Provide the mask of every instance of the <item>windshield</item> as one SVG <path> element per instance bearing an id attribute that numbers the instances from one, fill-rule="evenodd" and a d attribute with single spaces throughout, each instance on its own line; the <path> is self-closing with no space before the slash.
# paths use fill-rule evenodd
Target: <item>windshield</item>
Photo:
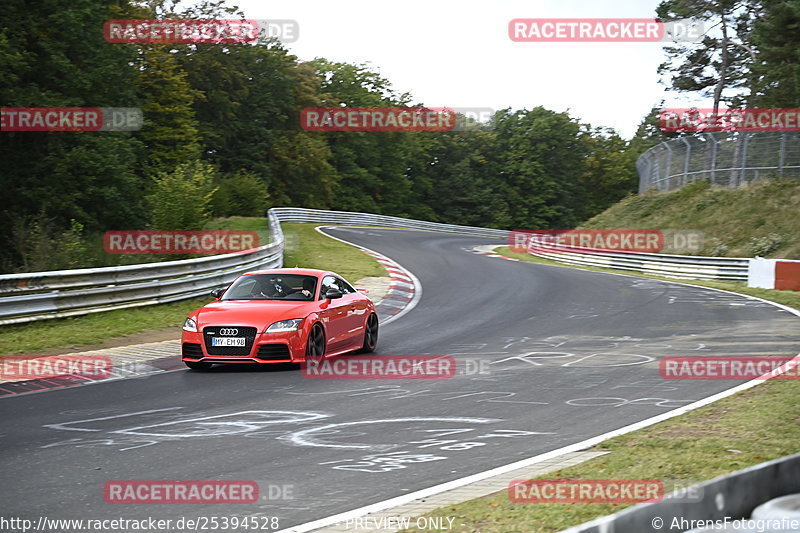
<path id="1" fill-rule="evenodd" d="M 313 276 L 286 274 L 255 274 L 239 277 L 225 293 L 221 299 L 226 301 L 237 300 L 277 300 L 310 301 L 314 299 L 317 282 L 317 278 Z"/>

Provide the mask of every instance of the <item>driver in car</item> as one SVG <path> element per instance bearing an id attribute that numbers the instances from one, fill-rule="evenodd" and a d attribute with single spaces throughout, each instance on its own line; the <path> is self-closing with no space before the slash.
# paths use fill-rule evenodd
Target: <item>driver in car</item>
<path id="1" fill-rule="evenodd" d="M 310 299 L 313 297 L 314 289 L 315 284 L 313 278 L 305 278 L 303 281 L 303 287 L 300 292 L 305 296 Z"/>
<path id="2" fill-rule="evenodd" d="M 313 296 L 315 281 L 311 278 L 304 278 L 302 284 L 302 289 L 294 289 L 288 286 L 279 278 L 270 278 L 268 282 L 261 290 L 261 295 L 272 298 L 282 298 L 287 296 L 290 294 L 300 293 L 310 300 Z"/>
<path id="3" fill-rule="evenodd" d="M 280 278 L 270 278 L 268 282 L 264 283 L 261 289 L 261 295 L 272 298 L 283 297 L 289 292 L 291 292 L 290 288 L 286 286 Z"/>

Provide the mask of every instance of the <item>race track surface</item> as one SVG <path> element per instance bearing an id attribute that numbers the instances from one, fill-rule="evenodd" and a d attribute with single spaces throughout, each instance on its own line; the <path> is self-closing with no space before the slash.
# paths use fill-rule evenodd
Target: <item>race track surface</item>
<path id="1" fill-rule="evenodd" d="M 796 355 L 800 344 L 800 319 L 776 307 L 735 295 L 644 279 L 496 259 L 474 253 L 473 247 L 501 241 L 427 232 L 382 229 L 336 228 L 329 233 L 387 255 L 417 275 L 423 290 L 416 308 L 380 329 L 379 355 L 452 355 L 469 374 L 437 380 L 369 380 L 305 379 L 297 369 L 221 367 L 206 373 L 182 370 L 153 376 L 0 399 L 0 464 L 4 480 L 0 493 L 4 516 L 66 518 L 167 518 L 234 515 L 278 516 L 284 528 L 373 503 L 549 451 L 657 415 L 739 384 L 731 381 L 664 381 L 658 373 L 658 359 L 665 356 L 718 355 Z M 109 505 L 103 500 L 103 486 L 108 480 L 257 480 L 267 498 L 249 505 Z M 291 500 L 269 500 L 268 486 L 291 486 Z"/>

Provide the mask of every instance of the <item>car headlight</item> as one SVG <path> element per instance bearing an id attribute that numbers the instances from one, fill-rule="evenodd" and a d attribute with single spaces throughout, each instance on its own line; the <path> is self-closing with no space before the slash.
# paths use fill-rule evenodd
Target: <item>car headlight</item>
<path id="1" fill-rule="evenodd" d="M 196 332 L 198 331 L 197 326 L 197 324 L 195 320 L 189 317 L 185 319 L 183 326 L 183 330 L 192 332 Z"/>
<path id="2" fill-rule="evenodd" d="M 266 330 L 266 332 L 279 332 L 296 331 L 303 319 L 290 319 L 276 322 L 270 325 Z"/>

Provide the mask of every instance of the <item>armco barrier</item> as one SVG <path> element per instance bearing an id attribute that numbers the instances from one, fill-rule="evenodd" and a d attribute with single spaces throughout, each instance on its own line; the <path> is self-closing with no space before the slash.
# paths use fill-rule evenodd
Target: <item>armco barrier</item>
<path id="1" fill-rule="evenodd" d="M 280 224 L 288 222 L 305 222 L 338 225 L 373 226 L 406 229 L 414 229 L 508 239 L 509 232 L 504 230 L 436 223 L 375 214 L 294 208 L 274 208 L 269 210 L 270 244 L 247 251 L 186 260 L 86 269 L 0 275 L 0 324 L 22 323 L 45 319 L 86 314 L 116 309 L 176 301 L 205 295 L 212 289 L 229 283 L 241 273 L 257 269 L 278 267 L 283 264 L 284 239 Z M 537 249 L 535 255 L 570 264 L 606 267 L 685 279 L 722 279 L 744 281 L 748 279 L 749 258 L 725 258 L 619 252 L 614 253 Z"/>
<path id="2" fill-rule="evenodd" d="M 701 521 L 747 518 L 756 507 L 777 497 L 800 492 L 800 453 L 764 463 L 693 486 L 693 492 L 703 495 L 700 501 L 689 502 L 678 497 L 665 499 L 656 503 L 643 503 L 609 516 L 602 517 L 590 522 L 564 530 L 560 533 L 660 533 L 685 531 L 690 528 L 685 525 Z M 756 529 L 743 529 L 735 531 L 750 532 Z"/>
<path id="3" fill-rule="evenodd" d="M 712 279 L 742 281 L 748 281 L 748 272 L 749 258 L 734 258 L 695 256 L 632 252 L 605 252 L 572 246 L 536 244 L 527 250 L 533 255 L 569 264 L 592 266 L 634 271 L 654 275 L 682 279 Z"/>
<path id="4" fill-rule="evenodd" d="M 20 323 L 52 318 L 80 315 L 123 308 L 163 303 L 206 295 L 211 289 L 226 285 L 242 273 L 256 269 L 280 267 L 283 263 L 284 237 L 280 226 L 280 222 L 311 222 L 347 225 L 358 225 L 430 230 L 490 237 L 505 237 L 508 232 L 491 229 L 443 224 L 370 214 L 291 208 L 274 208 L 269 211 L 270 243 L 255 249 L 235 253 L 185 260 L 98 268 L 0 275 L 0 324 Z"/>

